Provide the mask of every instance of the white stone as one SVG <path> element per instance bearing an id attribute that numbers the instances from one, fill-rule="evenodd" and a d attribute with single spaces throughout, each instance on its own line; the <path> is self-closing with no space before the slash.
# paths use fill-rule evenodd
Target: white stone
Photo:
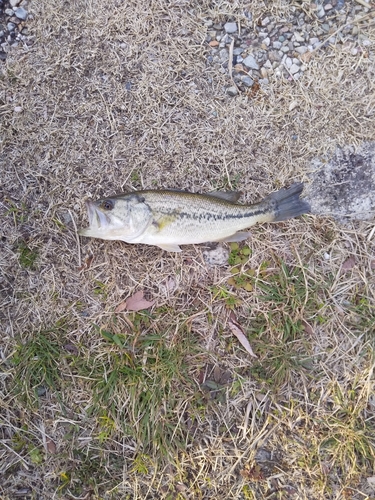
<path id="1" fill-rule="evenodd" d="M 295 32 L 293 36 L 294 40 L 298 42 L 304 42 L 305 40 L 305 39 L 300 33 L 296 32 Z"/>
<path id="2" fill-rule="evenodd" d="M 224 25 L 224 29 L 226 32 L 227 33 L 231 34 L 237 32 L 237 23 L 233 22 L 229 22 Z"/>
<path id="3" fill-rule="evenodd" d="M 292 59 L 290 57 L 286 57 L 285 62 L 285 64 L 287 68 L 291 68 L 291 67 L 293 63 Z"/>
<path id="4" fill-rule="evenodd" d="M 11 7 L 15 7 L 19 5 L 21 1 L 22 0 L 10 0 L 9 2 Z"/>
<path id="5" fill-rule="evenodd" d="M 296 52 L 300 53 L 298 54 L 303 54 L 307 52 L 308 50 L 309 49 L 305 46 L 295 47 Z"/>
<path id="6" fill-rule="evenodd" d="M 295 74 L 299 72 L 300 68 L 298 65 L 294 64 L 292 64 L 292 67 L 291 65 L 289 72 L 290 70 L 290 73 L 294 75 Z"/>

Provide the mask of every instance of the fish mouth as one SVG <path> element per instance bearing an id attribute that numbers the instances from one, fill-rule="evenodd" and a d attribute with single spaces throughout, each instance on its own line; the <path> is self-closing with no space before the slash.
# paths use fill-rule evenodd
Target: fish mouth
<path id="1" fill-rule="evenodd" d="M 105 230 L 109 226 L 110 222 L 109 218 L 98 208 L 95 202 L 91 201 L 86 201 L 86 206 L 89 222 L 89 227 L 79 231 L 79 234 L 89 236 L 92 230 Z"/>

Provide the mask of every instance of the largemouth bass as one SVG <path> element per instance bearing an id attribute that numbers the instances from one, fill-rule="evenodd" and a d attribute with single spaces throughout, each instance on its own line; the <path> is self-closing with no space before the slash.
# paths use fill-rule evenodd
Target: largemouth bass
<path id="1" fill-rule="evenodd" d="M 181 251 L 179 245 L 221 241 L 241 241 L 248 237 L 250 233 L 241 231 L 259 222 L 277 222 L 301 215 L 310 211 L 310 205 L 299 197 L 303 189 L 303 183 L 295 183 L 287 189 L 283 188 L 269 195 L 259 203 L 252 205 L 242 205 L 237 203 L 240 194 L 236 192 L 214 192 L 206 194 L 198 194 L 181 191 L 165 190 L 148 190 L 125 193 L 96 201 L 86 202 L 90 227 L 79 231 L 80 235 L 108 240 L 120 240 L 131 244 L 139 243 L 158 246 L 164 250 L 177 252 Z"/>

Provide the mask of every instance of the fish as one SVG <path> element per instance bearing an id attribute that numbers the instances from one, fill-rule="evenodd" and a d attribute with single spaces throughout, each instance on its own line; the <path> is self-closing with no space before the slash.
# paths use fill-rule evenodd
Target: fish
<path id="1" fill-rule="evenodd" d="M 195 244 L 223 241 L 230 242 L 246 240 L 251 233 L 242 231 L 257 223 L 274 222 L 286 220 L 310 212 L 310 206 L 308 202 L 300 198 L 303 188 L 303 183 L 294 183 L 288 188 L 283 188 L 270 194 L 258 203 L 251 205 L 237 203 L 240 196 L 239 192 L 211 192 L 204 194 L 173 190 L 146 190 L 124 193 L 86 203 L 89 222 L 89 227 L 80 230 L 79 235 L 107 240 L 119 240 L 127 243 L 153 245 L 170 252 L 181 252 L 180 245 Z"/>

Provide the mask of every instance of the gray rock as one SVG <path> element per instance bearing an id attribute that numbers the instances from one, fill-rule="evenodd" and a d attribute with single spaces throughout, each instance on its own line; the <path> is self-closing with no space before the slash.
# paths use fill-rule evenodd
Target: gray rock
<path id="1" fill-rule="evenodd" d="M 274 48 L 278 50 L 282 47 L 282 43 L 278 41 L 276 41 L 272 43 L 273 48 Z"/>
<path id="2" fill-rule="evenodd" d="M 245 86 L 250 87 L 253 85 L 254 81 L 248 76 L 242 76 L 241 79 L 242 82 Z"/>
<path id="3" fill-rule="evenodd" d="M 243 62 L 248 68 L 258 70 L 259 68 L 259 66 L 255 59 L 253 55 L 250 54 L 245 58 Z"/>
<path id="4" fill-rule="evenodd" d="M 19 5 L 21 1 L 22 0 L 10 0 L 9 2 L 11 7 L 15 7 Z"/>
<path id="5" fill-rule="evenodd" d="M 308 50 L 309 49 L 305 46 L 295 47 L 296 52 L 300 53 L 298 54 L 303 54 L 307 52 Z"/>
<path id="6" fill-rule="evenodd" d="M 229 249 L 219 245 L 214 248 L 209 250 L 203 251 L 203 257 L 205 261 L 210 267 L 227 265 L 229 256 Z"/>
<path id="7" fill-rule="evenodd" d="M 321 18 L 325 16 L 325 11 L 323 5 L 319 5 L 317 8 L 317 13 L 316 13 L 319 19 L 320 18 Z"/>
<path id="8" fill-rule="evenodd" d="M 20 19 L 24 21 L 27 19 L 28 15 L 28 11 L 22 7 L 18 7 L 15 11 L 15 15 Z"/>
<path id="9" fill-rule="evenodd" d="M 11 22 L 8 22 L 7 25 L 7 30 L 10 32 L 14 31 L 15 27 L 15 24 Z"/>
<path id="10" fill-rule="evenodd" d="M 221 40 L 221 42 L 224 42 L 226 44 L 230 44 L 232 39 L 232 37 L 231 37 L 227 34 L 223 36 Z"/>
<path id="11" fill-rule="evenodd" d="M 235 48 L 233 51 L 233 55 L 237 56 L 241 55 L 244 50 L 243 48 L 239 47 Z"/>
<path id="12" fill-rule="evenodd" d="M 5 9 L 4 13 L 8 16 L 13 16 L 14 12 L 13 9 L 8 8 L 6 9 Z"/>
<path id="13" fill-rule="evenodd" d="M 224 48 L 220 50 L 219 55 L 220 58 L 222 62 L 227 61 L 229 57 L 229 54 L 227 49 Z"/>
<path id="14" fill-rule="evenodd" d="M 319 43 L 319 38 L 315 37 L 313 37 L 309 39 L 309 44 L 313 46 L 314 44 Z"/>
<path id="15" fill-rule="evenodd" d="M 238 90 L 236 86 L 232 86 L 228 88 L 227 87 L 226 92 L 227 94 L 232 97 L 236 96 L 238 94 Z"/>
<path id="16" fill-rule="evenodd" d="M 237 23 L 233 22 L 229 22 L 224 25 L 224 29 L 226 32 L 227 33 L 231 34 L 237 32 Z"/>

